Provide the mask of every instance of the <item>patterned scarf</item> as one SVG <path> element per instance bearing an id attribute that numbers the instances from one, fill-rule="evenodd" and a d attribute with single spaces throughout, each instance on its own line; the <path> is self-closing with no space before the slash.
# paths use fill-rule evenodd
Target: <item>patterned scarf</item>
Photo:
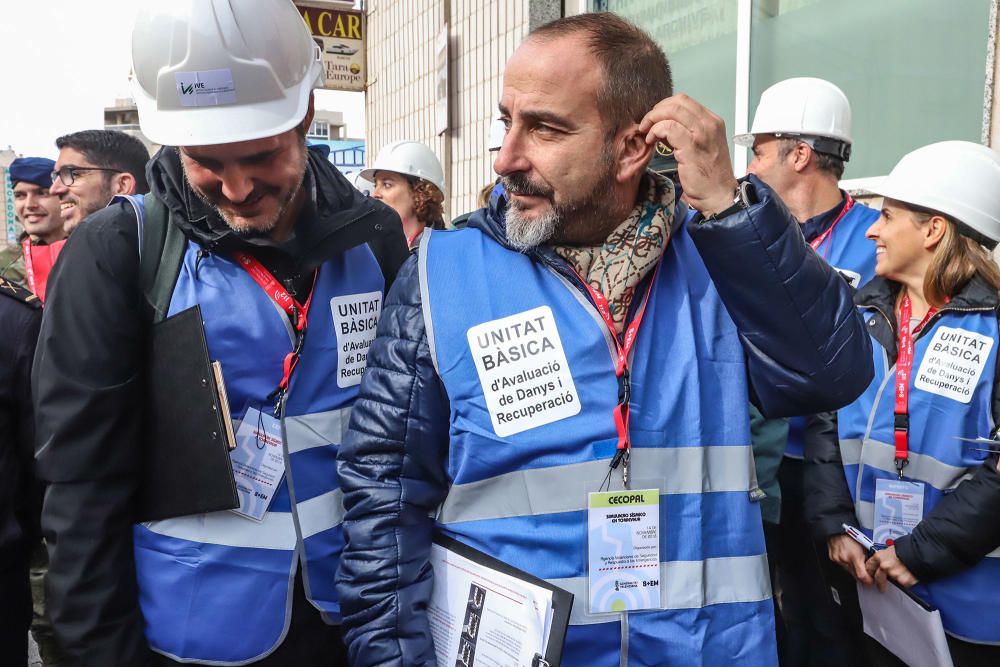
<path id="1" fill-rule="evenodd" d="M 607 298 L 611 314 L 617 333 L 621 334 L 636 287 L 659 260 L 668 242 L 674 215 L 674 184 L 669 178 L 648 171 L 643 183 L 647 185 L 646 197 L 636 205 L 625 220 L 611 233 L 602 245 L 590 247 L 570 246 L 553 246 L 554 250 L 568 262 L 588 284 Z"/>

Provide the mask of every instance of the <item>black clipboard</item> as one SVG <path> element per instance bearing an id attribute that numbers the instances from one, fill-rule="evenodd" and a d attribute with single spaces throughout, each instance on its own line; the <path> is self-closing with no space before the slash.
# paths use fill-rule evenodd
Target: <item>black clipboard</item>
<path id="1" fill-rule="evenodd" d="M 153 325 L 150 332 L 146 366 L 143 433 L 143 467 L 139 495 L 138 521 L 148 521 L 237 508 L 239 502 L 229 454 L 232 444 L 232 431 L 224 387 L 215 379 L 221 376 L 210 360 L 200 307 L 196 305 Z"/>
<path id="2" fill-rule="evenodd" d="M 481 565 L 508 575 L 552 592 L 552 601 L 553 613 L 548 644 L 544 656 L 537 655 L 531 667 L 560 667 L 561 659 L 574 598 L 573 594 L 546 581 L 508 564 L 457 540 L 438 533 L 434 537 L 433 542 L 455 553 Z"/>

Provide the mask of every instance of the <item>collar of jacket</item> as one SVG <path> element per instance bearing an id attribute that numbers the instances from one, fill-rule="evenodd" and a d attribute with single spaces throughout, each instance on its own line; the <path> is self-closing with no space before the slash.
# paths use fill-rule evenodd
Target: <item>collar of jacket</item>
<path id="1" fill-rule="evenodd" d="M 505 194 L 497 197 L 491 197 L 488 207 L 472 212 L 468 218 L 467 227 L 478 229 L 498 243 L 512 252 L 520 252 L 511 246 L 506 233 L 505 217 L 509 202 Z M 575 285 L 589 297 L 589 293 L 574 269 L 547 244 L 527 250 L 524 254 L 534 260 L 543 263 Z M 678 228 L 687 219 L 688 207 L 681 200 L 682 190 L 680 184 L 675 184 L 674 201 L 675 208 L 673 222 L 671 229 L 671 237 L 675 234 Z M 636 294 L 640 294 L 640 290 L 647 281 L 643 280 L 636 287 Z M 647 171 L 647 175 L 657 178 L 666 177 Z M 645 180 L 640 185 L 640 190 L 645 191 Z"/>
<path id="2" fill-rule="evenodd" d="M 897 355 L 897 330 L 895 312 L 895 304 L 902 284 L 881 277 L 876 277 L 864 286 L 855 294 L 854 301 L 859 308 L 879 313 L 868 321 L 868 331 L 886 351 L 890 359 L 890 363 L 894 363 Z M 997 291 L 977 273 L 963 286 L 947 305 L 942 308 L 928 324 L 928 326 L 942 314 L 952 311 L 983 311 L 996 310 L 1000 302 Z"/>
<path id="3" fill-rule="evenodd" d="M 847 194 L 844 190 L 840 190 L 841 198 L 837 205 L 830 209 L 802 222 L 800 228 L 807 242 L 811 242 L 829 229 L 837 219 L 846 204 Z"/>
<path id="4" fill-rule="evenodd" d="M 146 168 L 152 194 L 162 201 L 171 212 L 171 222 L 179 226 L 186 236 L 208 251 L 232 252 L 238 250 L 253 252 L 257 249 L 268 248 L 289 253 L 291 248 L 299 248 L 301 253 L 296 259 L 304 266 L 317 265 L 333 254 L 361 244 L 370 239 L 373 225 L 376 233 L 388 228 L 398 216 L 381 202 L 365 196 L 355 189 L 337 169 L 314 147 L 308 148 L 308 160 L 303 187 L 308 196 L 295 227 L 296 244 L 279 244 L 267 238 L 245 238 L 229 228 L 213 209 L 199 198 L 186 182 L 177 150 L 171 147 L 162 147 Z M 364 220 L 374 224 L 354 224 Z"/>

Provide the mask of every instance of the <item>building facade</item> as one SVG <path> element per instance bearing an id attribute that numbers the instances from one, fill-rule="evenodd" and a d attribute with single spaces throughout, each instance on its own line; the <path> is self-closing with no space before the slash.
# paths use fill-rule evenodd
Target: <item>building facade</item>
<path id="1" fill-rule="evenodd" d="M 306 135 L 307 141 L 311 144 L 327 146 L 330 150 L 328 158 L 343 174 L 352 174 L 364 168 L 365 164 L 365 139 L 351 138 L 347 136 L 345 124 L 342 113 L 337 111 L 316 109 L 314 119 Z"/>
<path id="2" fill-rule="evenodd" d="M 136 104 L 132 98 L 120 98 L 115 100 L 114 104 L 104 108 L 104 129 L 123 132 L 141 140 L 151 155 L 155 154 L 161 146 L 151 141 L 142 133 L 139 123 L 139 118 Z"/>
<path id="3" fill-rule="evenodd" d="M 792 76 L 818 76 L 835 82 L 851 98 L 854 114 L 854 150 L 843 185 L 862 197 L 875 180 L 885 176 L 901 155 L 921 145 L 945 139 L 966 139 L 1000 147 L 1000 115 L 998 111 L 997 0 L 965 0 L 945 6 L 933 0 L 686 0 L 369 0 L 365 8 L 369 33 L 366 129 L 369 162 L 386 143 L 403 138 L 422 141 L 432 148 L 442 161 L 448 186 L 446 213 L 453 217 L 474 208 L 478 189 L 495 178 L 486 145 L 489 127 L 500 96 L 504 63 L 530 29 L 558 16 L 593 11 L 612 11 L 633 21 L 659 42 L 671 61 L 676 90 L 690 94 L 724 118 L 732 135 L 748 130 L 761 92 L 773 83 Z M 447 129 L 440 134 L 439 110 L 438 39 L 447 25 Z M 745 148 L 733 147 L 734 170 L 744 174 L 749 157 Z"/>
<path id="4" fill-rule="evenodd" d="M 563 3 L 558 0 L 371 0 L 367 5 L 368 51 L 368 85 L 366 93 L 366 134 L 369 162 L 373 162 L 381 147 L 396 140 L 409 139 L 423 142 L 434 151 L 443 165 L 447 187 L 445 216 L 447 220 L 475 208 L 479 189 L 496 178 L 492 170 L 492 155 L 487 151 L 488 130 L 500 99 L 504 64 L 530 29 L 560 16 Z M 443 92 L 447 101 L 447 131 L 438 134 L 438 105 L 439 77 L 437 39 L 447 25 L 447 81 Z"/>

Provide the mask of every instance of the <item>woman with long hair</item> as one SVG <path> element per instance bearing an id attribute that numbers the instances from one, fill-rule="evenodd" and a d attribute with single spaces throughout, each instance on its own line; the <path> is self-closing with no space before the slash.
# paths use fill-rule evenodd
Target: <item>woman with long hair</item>
<path id="1" fill-rule="evenodd" d="M 875 380 L 856 401 L 828 418 L 826 427 L 811 425 L 806 440 L 807 512 L 817 537 L 826 540 L 830 559 L 848 571 L 860 584 L 885 590 L 890 579 L 939 609 L 955 666 L 1000 665 L 1000 550 L 1000 495 L 1000 474 L 992 440 L 1000 419 L 997 354 L 1000 271 L 989 254 L 1000 239 L 1000 153 L 971 142 L 948 141 L 926 146 L 903 157 L 877 192 L 884 197 L 880 217 L 866 233 L 876 246 L 876 277 L 855 295 L 873 342 Z M 860 529 L 877 544 L 874 556 L 844 531 L 843 523 Z"/>
<path id="2" fill-rule="evenodd" d="M 389 205 L 399 214 L 408 244 L 413 249 L 424 228 L 443 229 L 444 174 L 440 162 L 429 148 L 418 142 L 403 139 L 387 145 L 379 153 L 372 167 L 360 172 L 360 176 L 376 184 L 371 196 Z"/>

